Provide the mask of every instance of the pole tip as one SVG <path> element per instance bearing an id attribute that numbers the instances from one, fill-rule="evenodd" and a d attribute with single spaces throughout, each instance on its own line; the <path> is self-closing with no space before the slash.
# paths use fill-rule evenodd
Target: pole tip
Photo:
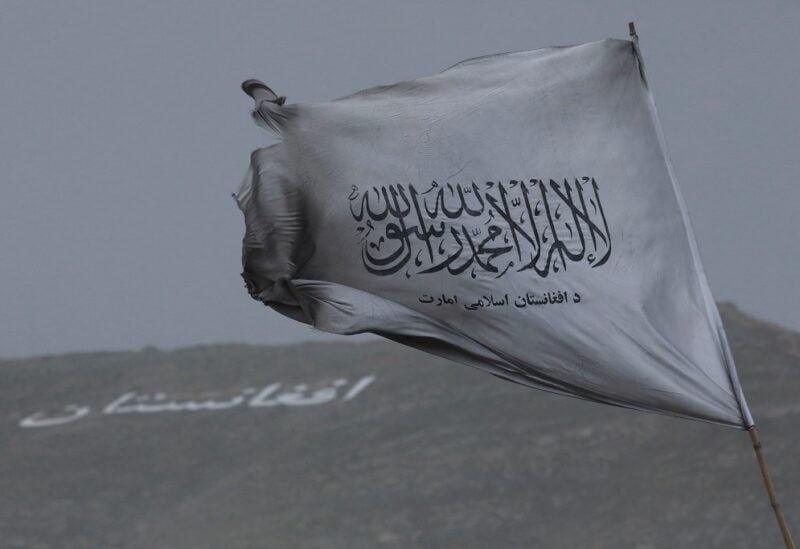
<path id="1" fill-rule="evenodd" d="M 632 21 L 628 23 L 629 34 L 632 38 L 633 37 L 637 36 L 635 25 L 633 21 Z"/>

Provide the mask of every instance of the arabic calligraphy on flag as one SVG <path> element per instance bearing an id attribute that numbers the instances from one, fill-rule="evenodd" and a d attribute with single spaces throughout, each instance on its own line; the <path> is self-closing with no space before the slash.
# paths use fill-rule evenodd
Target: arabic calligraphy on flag
<path id="1" fill-rule="evenodd" d="M 567 262 L 585 261 L 594 268 L 605 264 L 611 255 L 611 240 L 596 181 L 592 178 L 584 177 L 560 182 L 535 179 L 485 182 L 480 186 L 473 182 L 468 185 L 432 182 L 429 189 L 419 192 L 413 184 L 373 187 L 362 191 L 355 184 L 349 197 L 353 219 L 358 223 L 356 231 L 362 235 L 362 260 L 367 272 L 387 277 L 405 268 L 405 275 L 434 273 L 444 270 L 455 276 L 468 271 L 473 279 L 477 269 L 501 277 L 511 269 L 518 272 L 530 270 L 542 278 L 567 268 Z"/>
<path id="2" fill-rule="evenodd" d="M 602 403 L 746 428 L 753 424 L 667 155 L 652 98 L 635 44 L 620 39 L 490 56 L 464 61 L 437 75 L 365 90 L 330 102 L 286 105 L 272 93 L 255 94 L 254 121 L 280 136 L 279 144 L 256 150 L 236 198 L 244 214 L 243 277 L 251 296 L 290 318 L 339 335 L 371 332 L 531 387 Z"/>

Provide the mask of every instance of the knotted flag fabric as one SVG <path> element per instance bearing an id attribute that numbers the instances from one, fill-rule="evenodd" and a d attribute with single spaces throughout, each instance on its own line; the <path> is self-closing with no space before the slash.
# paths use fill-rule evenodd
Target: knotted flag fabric
<path id="1" fill-rule="evenodd" d="M 489 56 L 464 61 L 434 76 L 369 89 L 326 103 L 286 104 L 265 86 L 256 94 L 255 121 L 280 135 L 280 143 L 253 152 L 250 168 L 235 196 L 247 222 L 243 248 L 244 280 L 251 296 L 290 318 L 336 334 L 373 333 L 481 369 L 511 381 L 552 392 L 623 407 L 696 419 L 744 429 L 753 424 L 668 157 L 638 48 L 630 41 L 610 39 L 594 43 Z"/>

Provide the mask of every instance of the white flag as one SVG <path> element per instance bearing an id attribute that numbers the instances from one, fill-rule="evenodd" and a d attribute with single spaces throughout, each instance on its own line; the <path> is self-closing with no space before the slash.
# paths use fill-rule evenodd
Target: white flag
<path id="1" fill-rule="evenodd" d="M 281 143 L 253 152 L 250 170 L 236 196 L 246 220 L 243 256 L 245 282 L 252 296 L 291 318 L 337 334 L 372 333 L 479 368 L 521 384 L 598 402 L 745 428 L 753 425 L 673 174 L 637 48 L 630 41 L 606 40 L 596 43 L 490 56 L 465 61 L 435 76 L 369 89 L 328 103 L 284 105 L 265 89 L 256 94 L 255 119 L 280 134 Z"/>

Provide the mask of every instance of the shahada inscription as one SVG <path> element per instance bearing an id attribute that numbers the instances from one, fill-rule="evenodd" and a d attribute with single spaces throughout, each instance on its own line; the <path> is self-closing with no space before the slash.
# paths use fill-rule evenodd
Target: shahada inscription
<path id="1" fill-rule="evenodd" d="M 563 181 L 530 179 L 526 182 L 515 180 L 465 184 L 440 184 L 435 181 L 425 191 L 419 191 L 413 184 L 374 186 L 362 190 L 354 185 L 349 196 L 350 208 L 360 239 L 363 266 L 373 275 L 386 276 L 402 271 L 408 277 L 446 271 L 454 276 L 468 272 L 473 279 L 482 271 L 498 278 L 510 272 L 532 271 L 542 278 L 566 269 L 569 263 L 586 262 L 592 267 L 599 267 L 607 262 L 611 254 L 611 236 L 600 196 L 600 189 L 594 178 L 582 177 Z"/>

